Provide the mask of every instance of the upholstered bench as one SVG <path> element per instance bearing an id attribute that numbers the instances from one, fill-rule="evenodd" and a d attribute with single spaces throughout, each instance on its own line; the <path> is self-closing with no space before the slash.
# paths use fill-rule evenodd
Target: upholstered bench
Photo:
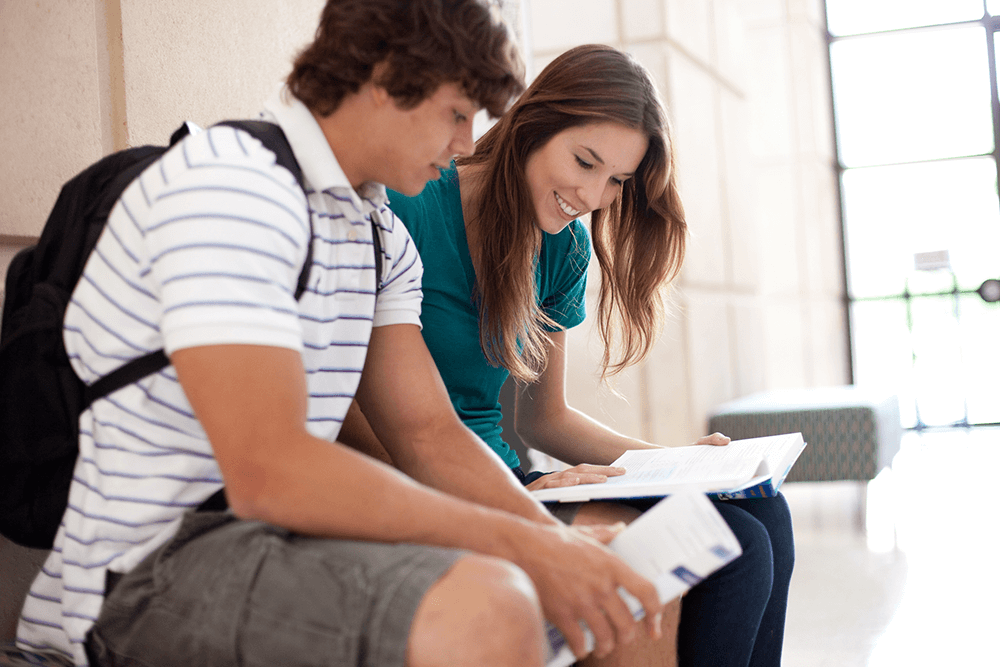
<path id="1" fill-rule="evenodd" d="M 718 406 L 710 416 L 709 432 L 719 431 L 735 439 L 739 439 L 801 431 L 807 446 L 787 477 L 785 482 L 847 480 L 870 481 L 884 468 L 890 465 L 900 446 L 901 430 L 898 397 L 893 394 L 875 392 L 851 385 L 836 387 L 767 391 L 737 399 Z"/>
<path id="2" fill-rule="evenodd" d="M 11 643 L 2 643 L 0 647 L 0 667 L 72 667 L 73 662 L 58 654 L 41 652 L 25 652 L 18 649 Z"/>

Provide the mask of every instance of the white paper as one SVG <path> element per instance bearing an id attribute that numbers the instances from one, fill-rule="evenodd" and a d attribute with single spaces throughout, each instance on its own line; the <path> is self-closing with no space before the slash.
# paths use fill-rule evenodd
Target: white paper
<path id="1" fill-rule="evenodd" d="M 610 477 L 601 484 L 584 484 L 568 487 L 542 489 L 531 493 L 540 501 L 574 502 L 608 498 L 653 497 L 672 494 L 681 488 L 711 492 L 722 492 L 745 488 L 769 479 L 776 472 L 787 470 L 801 451 L 801 434 L 795 433 L 734 441 L 724 446 L 703 445 L 627 451 L 611 465 L 626 468 L 625 475 Z"/>
<path id="2" fill-rule="evenodd" d="M 661 501 L 642 515 L 612 541 L 609 547 L 639 573 L 655 584 L 661 602 L 665 603 L 681 595 L 694 585 L 741 554 L 739 542 L 711 502 L 702 492 L 681 491 Z M 549 654 L 546 661 L 546 667 L 566 667 L 576 660 L 558 629 L 548 624 Z M 636 598 L 622 589 L 621 593 L 636 619 L 642 619 L 644 611 Z M 589 650 L 593 647 L 593 636 L 585 629 Z"/>

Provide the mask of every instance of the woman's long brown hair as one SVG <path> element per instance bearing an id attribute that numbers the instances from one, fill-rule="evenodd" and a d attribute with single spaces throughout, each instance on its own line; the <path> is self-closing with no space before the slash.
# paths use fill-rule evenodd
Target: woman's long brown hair
<path id="1" fill-rule="evenodd" d="M 632 56 L 605 45 L 584 45 L 567 51 L 549 64 L 503 117 L 477 143 L 475 155 L 459 160 L 459 165 L 476 165 L 474 189 L 478 196 L 466 213 L 477 250 L 473 254 L 476 265 L 481 347 L 491 364 L 505 366 L 519 382 L 533 382 L 545 367 L 545 327 L 556 326 L 540 309 L 536 299 L 535 270 L 541 239 L 525 173 L 527 158 L 562 130 L 597 122 L 611 122 L 642 131 L 649 138 L 648 148 L 633 178 L 626 181 L 619 196 L 609 207 L 591 213 L 592 244 L 602 273 L 597 322 L 604 345 L 602 378 L 614 375 L 645 358 L 661 333 L 664 314 L 664 291 L 680 270 L 685 251 L 687 229 L 672 162 L 672 146 L 669 123 L 650 74 Z"/>

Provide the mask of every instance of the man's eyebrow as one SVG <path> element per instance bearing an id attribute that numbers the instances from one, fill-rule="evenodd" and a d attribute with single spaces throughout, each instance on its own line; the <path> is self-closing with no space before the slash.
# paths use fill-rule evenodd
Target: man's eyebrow
<path id="1" fill-rule="evenodd" d="M 605 164 L 602 158 L 592 149 L 588 147 L 584 146 L 583 148 L 599 163 L 603 166 Z M 633 177 L 635 172 L 623 172 L 622 175 L 629 177 Z"/>

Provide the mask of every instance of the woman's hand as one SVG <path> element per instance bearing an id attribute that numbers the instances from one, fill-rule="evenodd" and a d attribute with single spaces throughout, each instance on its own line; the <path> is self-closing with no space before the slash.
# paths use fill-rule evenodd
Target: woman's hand
<path id="1" fill-rule="evenodd" d="M 712 434 L 704 436 L 695 441 L 692 445 L 706 445 L 721 446 L 729 444 L 731 442 L 731 438 L 719 432 L 716 432 Z"/>
<path id="2" fill-rule="evenodd" d="M 527 485 L 526 489 L 531 491 L 549 488 L 557 488 L 573 486 L 581 484 L 596 484 L 605 482 L 609 476 L 618 476 L 625 473 L 625 468 L 585 464 L 581 464 L 568 469 L 544 475 Z"/>

